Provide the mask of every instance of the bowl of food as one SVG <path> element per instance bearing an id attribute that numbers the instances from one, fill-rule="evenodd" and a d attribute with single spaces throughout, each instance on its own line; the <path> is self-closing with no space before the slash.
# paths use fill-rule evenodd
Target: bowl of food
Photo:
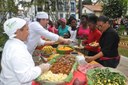
<path id="1" fill-rule="evenodd" d="M 65 54 L 69 54 L 75 49 L 72 47 L 67 45 L 64 45 L 57 47 L 56 51 L 58 52 L 56 53 Z"/>

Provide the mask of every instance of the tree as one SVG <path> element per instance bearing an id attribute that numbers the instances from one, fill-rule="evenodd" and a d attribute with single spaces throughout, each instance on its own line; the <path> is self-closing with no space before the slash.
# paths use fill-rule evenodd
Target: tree
<path id="1" fill-rule="evenodd" d="M 111 18 L 117 18 L 121 17 L 121 16 L 126 14 L 127 9 L 127 5 L 128 1 L 126 0 L 102 0 L 104 4 L 103 7 L 103 14 Z"/>
<path id="2" fill-rule="evenodd" d="M 0 47 L 4 47 L 3 46 L 8 37 L 3 33 L 3 24 L 5 21 L 7 17 L 8 14 L 10 18 L 11 16 L 12 18 L 12 14 L 13 16 L 17 15 L 18 11 L 18 6 L 16 6 L 14 0 L 0 0 Z"/>
<path id="3" fill-rule="evenodd" d="M 82 4 L 85 5 L 87 4 L 90 5 L 92 4 L 91 0 L 83 0 Z"/>

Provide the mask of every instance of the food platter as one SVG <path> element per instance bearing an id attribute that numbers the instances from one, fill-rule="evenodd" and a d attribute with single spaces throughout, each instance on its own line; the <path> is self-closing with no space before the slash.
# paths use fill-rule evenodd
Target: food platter
<path id="1" fill-rule="evenodd" d="M 101 68 L 95 68 L 87 71 L 87 74 L 86 72 L 88 79 L 88 85 L 128 85 L 126 84 L 128 79 L 124 74 L 117 70 L 112 68 L 107 67 L 103 67 Z"/>
<path id="2" fill-rule="evenodd" d="M 52 65 L 48 72 L 44 73 L 39 77 L 38 76 L 37 80 L 40 84 L 47 85 L 56 85 L 60 84 L 62 85 L 66 82 L 70 82 L 73 76 L 74 69 L 75 71 L 77 67 L 77 63 L 75 57 L 76 56 L 70 55 L 59 55 L 53 58 L 53 59 L 48 62 L 49 63 Z"/>

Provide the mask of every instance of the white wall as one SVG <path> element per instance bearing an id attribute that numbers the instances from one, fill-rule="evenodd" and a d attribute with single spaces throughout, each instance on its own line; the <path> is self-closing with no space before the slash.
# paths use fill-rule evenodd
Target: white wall
<path id="1" fill-rule="evenodd" d="M 99 17 L 101 14 L 101 12 L 95 12 L 95 15 Z"/>
<path id="2" fill-rule="evenodd" d="M 100 16 L 101 14 L 101 12 L 94 12 L 85 7 L 82 9 L 82 14 L 90 13 L 94 13 L 96 16 Z"/>
<path id="3" fill-rule="evenodd" d="M 85 7 L 82 9 L 82 14 L 89 13 L 94 13 L 94 12 Z"/>

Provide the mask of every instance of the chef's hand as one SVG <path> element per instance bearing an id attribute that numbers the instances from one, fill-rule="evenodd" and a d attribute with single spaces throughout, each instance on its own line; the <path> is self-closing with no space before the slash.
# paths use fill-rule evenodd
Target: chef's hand
<path id="1" fill-rule="evenodd" d="M 85 61 L 89 63 L 93 61 L 94 61 L 94 57 L 92 56 L 88 56 L 90 57 L 86 57 L 85 60 Z"/>
<path id="2" fill-rule="evenodd" d="M 42 73 L 48 71 L 51 66 L 49 63 L 43 63 L 39 65 L 40 69 L 41 67 Z"/>
<path id="3" fill-rule="evenodd" d="M 52 45 L 56 42 L 54 41 L 45 41 L 45 44 L 43 45 Z"/>
<path id="4" fill-rule="evenodd" d="M 71 39 L 64 39 L 64 44 L 69 44 L 73 41 Z"/>

